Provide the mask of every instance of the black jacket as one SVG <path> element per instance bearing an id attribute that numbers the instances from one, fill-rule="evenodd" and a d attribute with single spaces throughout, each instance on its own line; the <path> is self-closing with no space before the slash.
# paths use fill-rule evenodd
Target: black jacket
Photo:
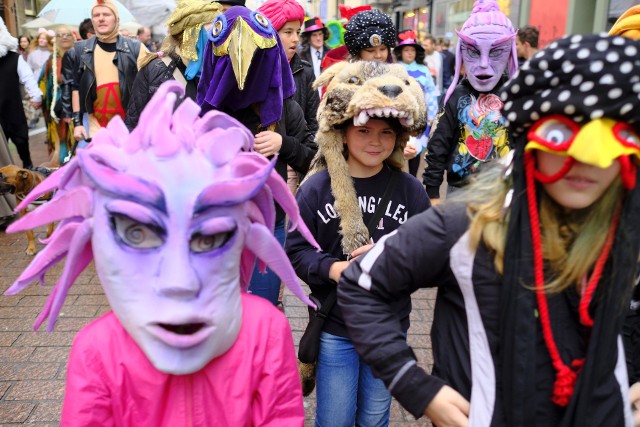
<path id="1" fill-rule="evenodd" d="M 96 98 L 96 79 L 94 69 L 93 55 L 97 41 L 96 37 L 87 40 L 76 42 L 73 48 L 68 51 L 63 58 L 62 68 L 63 92 L 68 91 L 78 90 L 80 99 L 80 114 L 93 113 L 93 104 Z M 121 99 L 122 106 L 127 106 L 137 72 L 137 60 L 141 46 L 138 40 L 118 36 L 116 43 L 116 53 L 113 62 L 117 64 Z"/>
<path id="2" fill-rule="evenodd" d="M 416 417 L 420 417 L 437 392 L 447 383 L 470 401 L 474 426 L 501 427 L 508 425 L 501 385 L 507 380 L 500 364 L 502 292 L 504 286 L 525 286 L 517 283 L 505 283 L 495 270 L 493 254 L 481 243 L 475 251 L 471 249 L 467 233 L 469 222 L 464 203 L 446 203 L 410 219 L 392 235 L 377 243 L 378 249 L 358 258 L 344 271 L 338 287 L 338 303 L 358 352 L 390 389 L 391 394 Z M 438 290 L 431 333 L 434 365 L 431 376 L 415 363 L 415 357 L 407 344 L 391 304 L 420 288 L 437 286 Z M 531 325 L 535 352 L 515 354 L 517 360 L 530 362 L 535 368 L 535 384 L 531 384 L 526 405 L 532 416 L 527 425 L 539 427 L 567 425 L 565 417 L 571 417 L 570 411 L 552 403 L 551 398 L 555 374 L 539 321 Z M 549 311 L 553 317 L 552 327 L 563 359 L 569 360 L 584 357 L 588 343 L 578 317 L 579 292 L 574 287 L 548 297 Z M 623 399 L 624 388 L 617 380 L 615 371 L 611 370 L 598 377 L 592 392 L 592 407 L 586 427 L 625 426 Z M 616 371 L 625 365 L 624 358 L 616 358 L 617 349 L 610 348 L 608 355 L 617 360 Z M 527 315 L 534 312 L 534 306 L 527 310 Z"/>
<path id="3" fill-rule="evenodd" d="M 305 44 L 300 51 L 300 57 L 312 65 L 312 71 L 313 69 L 313 61 L 311 57 L 311 51 L 310 46 L 309 44 Z M 331 48 L 325 43 L 323 46 L 322 56 L 321 60 L 322 59 L 326 56 L 327 52 L 331 50 Z"/>
<path id="4" fill-rule="evenodd" d="M 170 55 L 171 61 L 167 66 L 161 59 L 154 59 L 141 69 L 139 71 L 135 79 L 126 112 L 125 124 L 130 131 L 137 126 L 142 111 L 162 83 L 174 79 L 173 74 L 177 67 L 183 74 L 186 68 L 179 56 L 175 53 Z M 196 96 L 198 82 L 199 78 L 187 81 L 186 96 L 194 100 Z"/>
<path id="5" fill-rule="evenodd" d="M 313 89 L 312 85 L 315 78 L 313 67 L 309 62 L 302 60 L 297 53 L 291 59 L 290 64 L 296 88 L 293 98 L 300 106 L 303 110 L 308 130 L 315 135 L 318 129 L 318 124 L 316 116 L 319 103 L 319 96 L 318 91 Z"/>
<path id="6" fill-rule="evenodd" d="M 284 99 L 282 119 L 278 124 L 276 130 L 282 137 L 282 142 L 275 168 L 282 178 L 287 182 L 287 164 L 300 174 L 305 175 L 308 171 L 311 162 L 317 150 L 317 145 L 314 141 L 314 134 L 308 130 L 301 107 L 291 98 Z M 253 135 L 259 134 L 260 118 L 253 109 L 249 107 L 236 111 L 224 111 L 247 127 Z M 284 211 L 276 203 L 276 220 L 284 219 Z"/>

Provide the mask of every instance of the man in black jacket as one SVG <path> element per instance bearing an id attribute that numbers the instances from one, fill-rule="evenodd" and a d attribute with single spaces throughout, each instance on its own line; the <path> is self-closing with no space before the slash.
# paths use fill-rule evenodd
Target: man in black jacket
<path id="1" fill-rule="evenodd" d="M 118 115 L 125 119 L 125 110 L 137 72 L 137 59 L 149 51 L 137 40 L 122 37 L 118 35 L 119 19 L 117 7 L 109 0 L 102 0 L 93 6 L 91 19 L 96 33 L 96 37 L 77 43 L 63 58 L 63 83 L 71 93 L 71 115 L 75 127 L 74 136 L 77 141 L 85 139 L 107 124 L 113 116 Z"/>

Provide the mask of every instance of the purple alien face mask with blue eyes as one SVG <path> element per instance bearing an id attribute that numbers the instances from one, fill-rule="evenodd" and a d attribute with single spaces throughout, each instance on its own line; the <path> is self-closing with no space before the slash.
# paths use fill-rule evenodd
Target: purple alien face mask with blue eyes
<path id="1" fill-rule="evenodd" d="M 458 77 L 464 64 L 467 79 L 473 88 L 479 92 L 484 93 L 489 92 L 496 87 L 506 68 L 510 77 L 515 73 L 518 67 L 515 39 L 517 33 L 510 20 L 501 12 L 496 0 L 476 0 L 470 17 L 463 25 L 460 31 L 456 31 L 459 37 L 456 49 L 456 58 L 454 78 L 445 96 L 445 104 L 453 92 L 458 82 Z"/>
<path id="2" fill-rule="evenodd" d="M 47 271 L 67 256 L 64 269 L 35 325 L 36 330 L 48 317 L 47 330 L 52 330 L 70 286 L 93 258 L 103 288 L 116 317 L 157 369 L 170 374 L 188 374 L 200 370 L 212 359 L 225 353 L 234 343 L 240 330 L 242 315 L 241 292 L 246 291 L 256 260 L 263 270 L 268 265 L 299 298 L 310 305 L 284 252 L 273 235 L 275 219 L 274 199 L 282 206 L 292 222 L 312 244 L 317 245 L 299 215 L 296 203 L 284 182 L 274 169 L 274 162 L 252 151 L 254 137 L 241 124 L 223 113 L 212 111 L 199 118 L 199 106 L 188 99 L 174 107 L 183 90 L 177 82 L 164 83 L 147 106 L 136 129 L 130 135 L 120 118 L 113 119 L 106 129 L 96 134 L 91 145 L 40 185 L 22 204 L 27 204 L 42 194 L 58 188 L 53 200 L 11 225 L 9 232 L 18 232 L 55 221 L 61 221 L 48 243 L 7 292 L 14 295 L 38 278 L 42 282 Z"/>

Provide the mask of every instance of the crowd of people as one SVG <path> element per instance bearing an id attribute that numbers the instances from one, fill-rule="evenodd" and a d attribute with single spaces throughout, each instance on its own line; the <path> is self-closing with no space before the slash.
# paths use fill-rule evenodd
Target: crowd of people
<path id="1" fill-rule="evenodd" d="M 110 0 L 98 0 L 79 41 L 68 27 L 40 31 L 36 39 L 14 38 L 0 25 L 0 126 L 17 147 L 24 168 L 31 168 L 26 119 L 18 82 L 25 84 L 30 107 L 43 109 L 53 159 L 62 167 L 22 203 L 58 187 L 58 193 L 41 213 L 15 222 L 8 231 L 43 225 L 48 211 L 63 221 L 41 253 L 7 292 L 17 293 L 68 255 L 65 267 L 35 327 L 48 318 L 51 331 L 72 280 L 93 260 L 113 311 L 80 331 L 71 351 L 62 425 L 212 425 L 303 425 L 301 376 L 316 379 L 316 427 L 389 426 L 392 395 L 416 418 L 426 416 L 437 426 L 640 426 L 640 288 L 637 284 L 640 234 L 636 225 L 640 199 L 637 181 L 640 152 L 640 37 L 629 33 L 629 20 L 640 15 L 640 7 L 630 9 L 607 35 L 569 35 L 540 49 L 536 27 L 516 28 L 494 0 L 478 0 L 457 34 L 457 45 L 407 29 L 398 31 L 390 16 L 369 6 L 353 14 L 344 25 L 343 46 L 330 49 L 328 27 L 317 17 L 308 18 L 297 0 L 268 0 L 253 12 L 240 0 L 181 0 L 167 22 L 168 36 L 154 49 L 148 27 L 131 37 L 121 31 L 117 6 Z M 438 288 L 432 330 L 433 370 L 426 373 L 407 343 L 412 292 L 428 287 Z M 312 360 L 296 363 L 291 333 L 281 312 L 283 283 L 311 307 L 308 334 L 317 333 Z M 311 288 L 309 297 L 303 294 L 298 278 Z"/>

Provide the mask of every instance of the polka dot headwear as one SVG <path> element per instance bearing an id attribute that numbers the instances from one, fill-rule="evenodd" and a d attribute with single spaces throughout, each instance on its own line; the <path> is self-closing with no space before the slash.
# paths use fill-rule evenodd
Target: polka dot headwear
<path id="1" fill-rule="evenodd" d="M 545 49 L 540 51 L 524 64 L 512 79 L 505 84 L 501 91 L 501 97 L 504 102 L 503 114 L 510 123 L 510 132 L 515 137 L 521 134 L 540 118 L 554 114 L 565 115 L 581 125 L 603 116 L 628 123 L 640 130 L 640 43 L 623 37 L 611 37 L 603 33 L 602 35 L 579 35 L 569 36 L 552 43 Z"/>
<path id="2" fill-rule="evenodd" d="M 372 47 L 381 45 L 385 45 L 390 49 L 396 45 L 396 30 L 390 17 L 378 10 L 374 9 L 357 13 L 351 18 L 345 28 L 344 40 L 350 55 L 357 56 L 361 50 Z"/>
<path id="3" fill-rule="evenodd" d="M 555 116 L 574 121 L 581 126 L 581 143 L 603 146 L 603 139 L 587 138 L 586 127 L 609 119 L 638 129 L 640 125 L 640 74 L 639 43 L 629 39 L 604 35 L 575 35 L 558 40 L 529 60 L 500 90 L 504 103 L 503 116 L 507 118 L 515 145 L 513 162 L 507 180 L 512 199 L 506 198 L 508 228 L 504 252 L 510 261 L 505 261 L 502 282 L 521 286 L 502 286 L 501 299 L 504 308 L 500 316 L 502 393 L 506 425 L 522 425 L 529 413 L 527 400 L 539 374 L 539 359 L 529 357 L 538 350 L 538 337 L 543 340 L 548 352 L 555 379 L 549 393 L 547 404 L 566 408 L 562 416 L 564 425 L 576 426 L 593 424 L 593 407 L 602 403 L 601 396 L 592 391 L 612 382 L 616 359 L 611 357 L 610 349 L 615 348 L 627 312 L 621 309 L 623 301 L 629 301 L 634 281 L 640 241 L 640 230 L 637 226 L 637 213 L 640 208 L 640 186 L 625 185 L 625 171 L 636 181 L 640 178 L 639 168 L 625 155 L 618 157 L 624 193 L 618 206 L 605 216 L 602 230 L 606 237 L 590 270 L 576 308 L 576 321 L 589 332 L 589 344 L 582 350 L 569 352 L 563 344 L 565 324 L 559 325 L 545 287 L 545 261 L 540 216 L 540 192 L 567 174 L 573 166 L 573 156 L 567 156 L 561 169 L 552 175 L 543 175 L 539 169 L 535 150 L 525 151 L 533 124 Z"/>

